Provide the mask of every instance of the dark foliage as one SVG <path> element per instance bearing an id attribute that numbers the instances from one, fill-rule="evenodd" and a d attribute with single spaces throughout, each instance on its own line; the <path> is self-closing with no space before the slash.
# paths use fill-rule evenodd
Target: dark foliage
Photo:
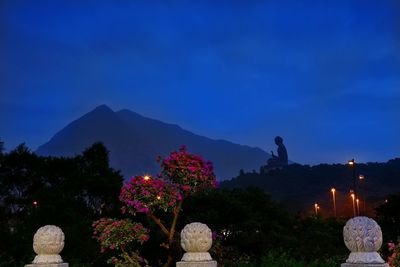
<path id="1" fill-rule="evenodd" d="M 34 254 L 32 250 L 32 238 L 36 230 L 43 225 L 52 224 L 60 226 L 66 235 L 66 243 L 63 252 L 63 259 L 75 265 L 91 263 L 100 266 L 105 261 L 100 254 L 98 245 L 91 237 L 92 232 L 91 223 L 103 215 L 114 216 L 119 206 L 118 197 L 122 181 L 121 175 L 109 167 L 108 160 L 108 152 L 102 144 L 98 143 L 84 151 L 83 155 L 70 158 L 39 157 L 33 153 L 23 144 L 19 146 L 14 150 L 0 157 L 0 256 L 0 266 L 21 266 L 32 261 Z"/>
<path id="2" fill-rule="evenodd" d="M 186 223 L 198 221 L 207 223 L 216 234 L 212 254 L 220 263 L 245 262 L 259 264 L 273 260 L 282 252 L 289 258 L 305 264 L 319 262 L 342 262 L 347 252 L 342 239 L 342 230 L 345 220 L 324 219 L 320 217 L 296 217 L 289 213 L 265 191 L 271 192 L 273 197 L 283 203 L 302 204 L 323 187 L 335 186 L 339 189 L 345 190 L 349 183 L 350 170 L 345 165 L 320 165 L 312 167 L 297 165 L 292 165 L 282 169 L 273 170 L 265 174 L 241 172 L 240 177 L 224 184 L 224 187 L 246 187 L 250 185 L 256 185 L 262 188 L 234 189 L 220 189 L 188 198 L 183 207 L 182 215 L 177 228 L 179 232 Z M 81 155 L 70 158 L 40 157 L 31 152 L 24 144 L 9 153 L 0 153 L 0 266 L 22 266 L 33 259 L 32 242 L 33 233 L 41 226 L 54 223 L 62 228 L 66 236 L 66 246 L 61 256 L 73 266 L 104 266 L 109 255 L 100 255 L 98 244 L 91 237 L 91 223 L 101 217 L 120 217 L 118 197 L 122 183 L 121 175 L 109 167 L 108 152 L 102 144 L 97 143 L 89 148 Z M 377 193 L 382 194 L 398 181 L 400 160 L 396 159 L 385 164 L 372 163 L 358 166 L 360 171 L 368 178 L 365 189 L 370 190 L 372 186 L 381 189 Z M 386 240 L 392 240 L 400 235 L 399 218 L 400 195 L 393 195 L 388 201 L 377 209 L 378 218 L 383 230 Z M 158 266 L 166 251 L 159 246 L 162 236 L 152 231 L 150 240 L 141 248 L 143 256 L 151 261 L 152 266 Z M 174 244 L 175 257 L 178 261 L 182 255 L 178 235 Z M 134 220 L 154 229 L 146 217 L 138 215 Z M 171 214 L 158 214 L 163 221 L 169 221 Z M 305 180 L 308 186 L 304 186 Z"/>
<path id="3" fill-rule="evenodd" d="M 377 215 L 377 219 L 382 229 L 384 238 L 388 242 L 395 242 L 400 240 L 400 192 L 399 194 L 392 195 L 387 198 L 385 202 L 376 209 Z"/>
<path id="4" fill-rule="evenodd" d="M 334 257 L 341 260 L 347 252 L 342 239 L 342 231 L 344 222 L 339 222 L 333 219 L 326 220 L 318 217 L 296 218 L 285 211 L 278 203 L 273 200 L 259 188 L 251 188 L 244 190 L 235 189 L 231 190 L 224 189 L 213 191 L 206 195 L 199 195 L 189 200 L 185 204 L 181 225 L 196 221 L 207 222 L 211 229 L 215 230 L 217 236 L 213 250 L 214 257 L 221 262 L 255 260 L 260 259 L 270 251 L 284 251 L 292 257 L 305 262 L 311 262 L 319 259 L 323 260 Z"/>
<path id="5" fill-rule="evenodd" d="M 271 170 L 265 173 L 247 173 L 241 172 L 239 176 L 229 181 L 225 181 L 221 183 L 221 188 L 236 188 L 257 187 L 261 188 L 275 199 L 281 202 L 289 211 L 293 212 L 312 211 L 312 205 L 316 202 L 320 203 L 323 211 L 331 211 L 330 192 L 330 188 L 335 187 L 338 193 L 337 200 L 341 206 L 340 215 L 344 217 L 351 215 L 351 211 L 350 206 L 344 206 L 349 203 L 348 193 L 353 184 L 353 175 L 351 170 L 348 165 L 342 164 L 322 164 L 314 166 L 296 164 L 292 164 L 283 168 Z M 365 164 L 357 163 L 356 168 L 356 177 L 360 174 L 364 175 L 364 180 L 357 180 L 357 191 L 361 198 L 367 200 L 367 212 L 370 217 L 374 215 L 373 209 L 383 201 L 386 195 L 390 194 L 397 193 L 400 187 L 400 158 L 396 158 L 385 163 L 369 163 Z"/>

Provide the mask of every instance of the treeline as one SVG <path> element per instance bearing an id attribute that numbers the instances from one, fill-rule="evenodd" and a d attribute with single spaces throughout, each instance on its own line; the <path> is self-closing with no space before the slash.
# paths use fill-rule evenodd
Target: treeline
<path id="1" fill-rule="evenodd" d="M 81 155 L 71 158 L 41 157 L 32 152 L 23 144 L 8 153 L 0 152 L 0 266 L 22 266 L 32 261 L 35 255 L 32 249 L 33 235 L 39 227 L 49 224 L 59 225 L 66 235 L 66 240 L 63 257 L 75 267 L 82 263 L 90 263 L 100 267 L 105 261 L 98 252 L 98 245 L 91 237 L 91 225 L 93 221 L 104 215 L 113 216 L 119 208 L 118 197 L 122 183 L 122 177 L 118 172 L 109 167 L 108 152 L 102 144 L 98 143 L 89 148 Z"/>
<path id="2" fill-rule="evenodd" d="M 99 245 L 92 237 L 92 222 L 102 217 L 117 218 L 121 216 L 118 198 L 123 179 L 119 172 L 109 167 L 108 152 L 104 145 L 98 143 L 85 150 L 82 154 L 71 158 L 38 156 L 23 145 L 7 153 L 0 150 L 0 266 L 19 267 L 32 261 L 34 257 L 32 246 L 33 235 L 39 227 L 48 224 L 59 225 L 63 230 L 66 237 L 65 247 L 62 253 L 63 259 L 73 267 L 108 266 L 105 260 L 111 256 L 101 254 Z M 291 214 L 262 189 L 257 188 L 247 189 L 220 189 L 188 199 L 182 208 L 181 219 L 177 228 L 179 232 L 186 223 L 198 221 L 208 224 L 213 231 L 215 237 L 212 255 L 223 266 L 263 266 L 261 262 L 301 262 L 305 264 L 296 266 L 334 266 L 344 261 L 347 251 L 342 240 L 342 228 L 346 219 L 323 219 L 319 216 L 297 217 Z M 400 196 L 394 196 L 378 209 L 378 218 L 382 226 L 386 242 L 400 235 L 398 209 L 400 202 Z M 161 258 L 165 256 L 165 250 L 159 246 L 162 237 L 150 232 L 150 239 L 141 249 L 143 256 L 150 261 L 151 266 L 159 266 Z M 298 170 L 296 177 L 313 177 L 311 167 L 291 166 L 289 173 Z M 179 234 L 174 244 L 175 259 L 180 260 L 183 252 L 179 246 Z M 137 219 L 147 227 L 152 223 L 143 216 Z M 280 177 L 279 173 L 285 170 L 268 173 L 269 177 Z M 254 174 L 243 174 L 242 180 Z M 161 220 L 170 221 L 160 214 Z M 343 172 L 349 172 L 342 166 Z"/>
<path id="3" fill-rule="evenodd" d="M 274 199 L 279 201 L 290 211 L 296 213 L 300 212 L 309 213 L 313 211 L 312 207 L 316 202 L 320 204 L 326 216 L 331 216 L 332 205 L 330 192 L 331 188 L 335 188 L 337 193 L 337 200 L 342 204 L 339 216 L 346 217 L 351 216 L 351 209 L 349 199 L 349 192 L 353 187 L 353 171 L 347 164 L 323 164 L 312 166 L 296 164 L 292 164 L 280 169 L 276 169 L 265 172 L 248 172 L 240 171 L 239 175 L 231 180 L 222 182 L 220 187 L 227 188 L 236 188 L 257 187 L 261 188 L 266 192 L 272 195 Z M 367 203 L 367 214 L 373 217 L 375 208 L 384 202 L 388 195 L 394 194 L 400 192 L 400 158 L 396 158 L 385 163 L 356 163 L 356 187 L 358 195 Z M 363 179 L 359 180 L 359 175 L 363 175 Z"/>

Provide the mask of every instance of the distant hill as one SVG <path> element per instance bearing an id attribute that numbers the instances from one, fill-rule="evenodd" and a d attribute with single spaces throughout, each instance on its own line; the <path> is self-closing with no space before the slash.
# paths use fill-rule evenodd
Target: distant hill
<path id="1" fill-rule="evenodd" d="M 39 147 L 36 152 L 41 155 L 62 156 L 72 156 L 80 153 L 86 148 L 99 141 L 103 142 L 110 151 L 110 158 L 111 166 L 122 171 L 125 177 L 147 173 L 156 175 L 160 170 L 155 160 L 158 155 L 165 156 L 185 144 L 190 152 L 202 155 L 205 159 L 210 160 L 214 163 L 215 171 L 219 180 L 229 179 L 238 175 L 240 169 L 248 171 L 259 168 L 271 156 L 261 149 L 237 144 L 222 140 L 215 140 L 195 134 L 183 129 L 177 125 L 169 124 L 156 120 L 144 117 L 134 112 L 125 109 L 114 113 L 108 106 L 102 105 L 69 124 L 53 136 L 50 141 Z"/>
<path id="2" fill-rule="evenodd" d="M 323 213 L 328 214 L 332 212 L 332 205 L 331 188 L 335 188 L 338 205 L 338 211 L 341 216 L 347 215 L 350 216 L 352 212 L 352 206 L 349 192 L 352 187 L 353 181 L 352 171 L 347 165 L 339 164 L 322 164 L 314 166 L 296 164 L 292 164 L 282 169 L 276 169 L 264 174 L 249 172 L 245 172 L 231 180 L 222 182 L 220 187 L 227 188 L 235 188 L 258 187 L 262 188 L 274 198 L 282 203 L 290 210 L 294 212 L 313 212 L 313 207 L 314 203 L 318 203 L 322 208 Z M 357 178 L 360 174 L 365 175 L 363 180 L 357 179 L 357 190 L 362 202 L 366 199 L 367 201 L 366 209 L 369 214 L 373 213 L 373 208 L 385 199 L 387 195 L 400 192 L 400 158 L 396 158 L 385 163 L 368 163 L 364 164 L 358 163 L 356 167 Z M 360 209 L 364 209 L 364 203 L 362 203 Z"/>

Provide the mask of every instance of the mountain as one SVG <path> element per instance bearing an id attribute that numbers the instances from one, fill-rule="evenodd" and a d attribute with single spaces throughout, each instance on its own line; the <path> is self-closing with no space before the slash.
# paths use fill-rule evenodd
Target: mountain
<path id="1" fill-rule="evenodd" d="M 177 125 L 165 123 L 160 121 L 144 117 L 136 113 L 126 109 L 115 112 L 106 106 L 102 105 L 69 124 L 53 136 L 50 141 L 39 147 L 36 152 L 40 155 L 49 156 L 72 156 L 80 153 L 95 142 L 103 142 L 110 151 L 110 162 L 113 167 L 120 170 L 125 177 L 129 177 L 133 175 L 141 175 L 146 173 L 153 174 L 159 173 L 159 167 L 155 160 L 157 156 L 166 156 L 172 151 L 177 150 L 182 145 L 186 145 L 189 152 L 202 155 L 205 159 L 213 161 L 218 180 L 224 180 L 237 176 L 240 169 L 247 171 L 257 169 L 266 162 L 270 155 L 261 149 L 237 144 L 222 140 L 215 140 L 195 134 L 183 129 Z"/>

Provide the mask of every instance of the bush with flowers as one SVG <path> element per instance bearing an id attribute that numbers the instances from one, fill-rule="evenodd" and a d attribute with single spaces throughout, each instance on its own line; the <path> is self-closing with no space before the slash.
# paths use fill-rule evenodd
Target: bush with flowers
<path id="1" fill-rule="evenodd" d="M 119 251 L 120 255 L 119 254 L 120 259 L 113 257 L 108 262 L 113 264 L 116 266 L 123 266 L 123 262 L 129 262 L 133 266 L 139 266 L 146 265 L 146 261 L 140 257 L 137 252 L 131 252 L 134 243 L 139 243 L 141 244 L 149 239 L 148 232 L 149 232 L 142 224 L 133 222 L 128 219 L 119 220 L 107 218 L 103 218 L 93 223 L 94 233 L 95 238 L 100 242 L 102 254 L 108 250 L 114 250 Z"/>
<path id="2" fill-rule="evenodd" d="M 388 258 L 388 263 L 390 267 L 400 267 L 400 243 L 397 244 L 397 245 L 394 243 L 388 243 L 388 249 L 391 254 Z"/>
<path id="3" fill-rule="evenodd" d="M 213 166 L 211 162 L 205 161 L 199 156 L 187 152 L 186 148 L 182 146 L 179 151 L 172 152 L 169 156 L 164 159 L 158 158 L 161 166 L 161 174 L 156 177 L 144 176 L 134 176 L 121 188 L 120 200 L 123 204 L 122 213 L 128 213 L 134 216 L 138 213 L 143 213 L 159 227 L 167 241 L 160 245 L 169 251 L 167 260 L 164 266 L 171 266 L 174 260 L 171 249 L 174 241 L 176 226 L 183 202 L 189 196 L 217 186 L 216 178 L 213 171 Z M 100 241 L 103 253 L 107 249 L 113 249 L 123 251 L 119 259 L 113 258 L 109 261 L 116 266 L 147 266 L 145 261 L 140 262 L 140 258 L 136 252 L 130 254 L 126 249 L 126 245 L 136 242 L 145 242 L 148 238 L 148 231 L 142 225 L 133 223 L 129 221 L 117 221 L 109 219 L 102 219 L 94 223 L 94 235 Z M 172 213 L 172 221 L 168 223 L 161 220 L 157 215 L 159 211 L 164 212 Z M 125 233 L 126 229 L 133 229 L 131 233 Z M 136 226 L 135 230 L 130 226 Z"/>

